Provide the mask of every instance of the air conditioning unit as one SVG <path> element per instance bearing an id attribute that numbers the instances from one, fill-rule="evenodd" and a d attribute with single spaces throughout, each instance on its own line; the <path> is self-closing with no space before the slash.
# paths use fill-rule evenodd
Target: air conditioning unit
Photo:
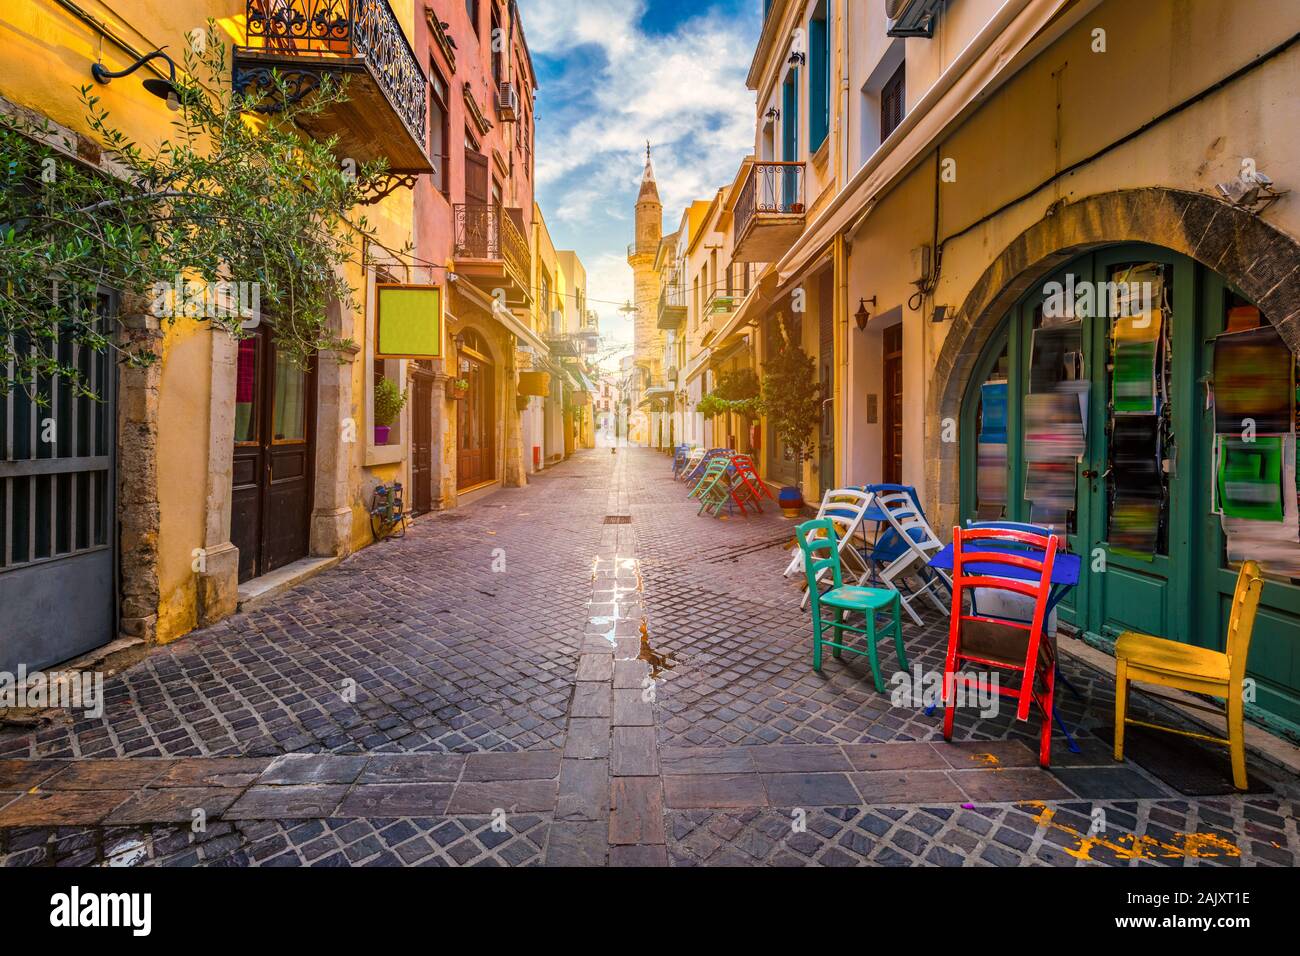
<path id="1" fill-rule="evenodd" d="M 933 37 L 934 24 L 943 0 L 884 0 L 886 17 L 888 21 L 887 35 L 894 37 L 917 37 L 929 39 Z"/>
<path id="2" fill-rule="evenodd" d="M 518 118 L 519 106 L 519 98 L 513 82 L 500 82 L 497 89 L 495 105 L 498 117 L 504 121 L 513 122 Z"/>

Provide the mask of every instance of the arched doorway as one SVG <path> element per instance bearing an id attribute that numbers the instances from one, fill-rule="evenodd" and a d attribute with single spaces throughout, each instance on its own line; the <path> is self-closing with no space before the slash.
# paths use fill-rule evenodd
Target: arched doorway
<path id="1" fill-rule="evenodd" d="M 1242 534 L 1274 534 L 1297 522 L 1295 358 L 1263 309 L 1215 271 L 1183 254 L 1155 245 L 1131 243 L 1098 247 L 1037 278 L 994 322 L 974 362 L 960 402 L 959 519 L 1004 518 L 1050 524 L 1066 534 L 1071 550 L 1084 556 L 1084 576 L 1061 608 L 1065 620 L 1102 643 L 1131 628 L 1220 651 L 1239 558 L 1274 553 Z M 1300 662 L 1292 650 L 1300 640 L 1300 541 L 1264 562 L 1268 577 L 1247 672 L 1257 681 L 1257 705 L 1293 724 L 1300 723 Z M 1215 413 L 1229 398 L 1215 392 L 1216 357 L 1230 353 L 1242 333 L 1259 339 L 1284 368 L 1284 374 L 1257 374 L 1259 421 L 1274 414 L 1249 450 L 1259 472 L 1246 479 L 1224 466 L 1235 442 Z M 1261 496 L 1272 499 L 1273 514 L 1257 508 L 1254 532 L 1239 522 Z"/>
<path id="2" fill-rule="evenodd" d="M 457 459 L 457 487 L 460 492 L 496 480 L 495 458 L 497 428 L 495 370 L 487 344 L 481 334 L 472 329 L 465 329 L 458 338 L 459 358 L 459 377 L 468 381 L 468 393 L 458 404 Z"/>

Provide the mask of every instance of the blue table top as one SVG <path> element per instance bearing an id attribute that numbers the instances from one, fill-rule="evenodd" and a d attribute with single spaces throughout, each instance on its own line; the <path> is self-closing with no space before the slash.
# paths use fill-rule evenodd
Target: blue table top
<path id="1" fill-rule="evenodd" d="M 1053 586 L 1077 586 L 1080 576 L 1082 556 L 1058 550 L 1054 559 L 1051 582 Z M 994 576 L 1029 581 L 1037 578 L 1032 570 L 1015 566 L 986 562 L 969 562 L 964 566 L 972 574 Z M 950 543 L 933 556 L 928 563 L 932 567 L 951 571 L 953 566 L 953 548 Z M 1014 551 L 1035 560 L 1042 560 L 1044 553 L 1042 549 L 1007 547 L 1000 550 Z M 982 541 L 977 548 L 983 551 L 995 550 L 995 546 Z"/>

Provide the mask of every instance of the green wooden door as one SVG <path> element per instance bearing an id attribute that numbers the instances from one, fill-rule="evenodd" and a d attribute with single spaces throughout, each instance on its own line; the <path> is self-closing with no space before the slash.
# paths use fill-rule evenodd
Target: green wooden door
<path id="1" fill-rule="evenodd" d="M 1079 258 L 1046 280 L 1012 308 L 976 363 L 962 412 L 962 517 L 1046 521 L 1026 496 L 1026 476 L 1030 466 L 1024 440 L 1033 375 L 1035 328 L 1041 328 L 1048 283 L 1089 282 L 1099 291 L 1140 263 L 1158 267 L 1165 290 L 1162 343 L 1154 373 L 1162 420 L 1152 488 L 1159 486 L 1158 532 L 1149 548 L 1120 547 L 1111 518 L 1116 495 L 1117 416 L 1113 412 L 1113 319 L 1109 296 L 1095 294 L 1091 309 L 1082 310 L 1080 336 L 1088 391 L 1086 435 L 1077 468 L 1073 510 L 1051 522 L 1066 535 L 1070 550 L 1084 557 L 1081 583 L 1061 605 L 1062 620 L 1087 633 L 1096 643 L 1109 644 L 1124 630 L 1135 630 L 1221 650 L 1237 568 L 1228 564 L 1220 519 L 1211 512 L 1214 410 L 1207 402 L 1207 382 L 1212 371 L 1215 336 L 1224 330 L 1227 305 L 1243 302 L 1210 270 L 1167 250 L 1139 244 L 1105 248 Z M 1271 574 L 1265 587 L 1248 666 L 1265 719 L 1300 726 L 1300 586 Z M 990 455 L 984 414 L 985 386 L 1005 381 L 1005 448 Z M 1001 456 L 1005 458 L 1003 488 L 992 479 Z"/>

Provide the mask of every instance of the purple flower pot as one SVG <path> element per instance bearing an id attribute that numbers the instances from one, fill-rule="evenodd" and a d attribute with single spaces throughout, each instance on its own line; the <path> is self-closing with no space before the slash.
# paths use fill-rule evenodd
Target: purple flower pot
<path id="1" fill-rule="evenodd" d="M 387 444 L 390 436 L 391 426 L 375 425 L 374 429 L 375 445 L 378 446 Z"/>

